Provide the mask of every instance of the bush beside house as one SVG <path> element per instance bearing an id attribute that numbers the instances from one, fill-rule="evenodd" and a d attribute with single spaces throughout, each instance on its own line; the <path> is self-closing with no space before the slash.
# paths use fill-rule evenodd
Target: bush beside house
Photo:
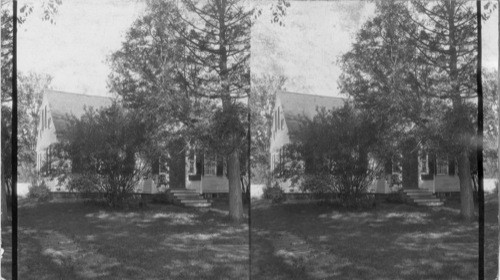
<path id="1" fill-rule="evenodd" d="M 120 206 L 129 198 L 142 174 L 142 170 L 137 160 L 141 152 L 141 146 L 144 141 L 144 127 L 138 119 L 115 102 L 112 106 L 97 111 L 89 109 L 80 119 L 73 117 L 68 120 L 68 126 L 59 143 L 55 144 L 52 150 L 56 155 L 57 160 L 53 166 L 57 165 L 55 174 L 61 179 L 68 182 L 68 190 L 77 191 L 85 195 L 92 193 L 101 194 L 109 206 L 115 207 Z"/>

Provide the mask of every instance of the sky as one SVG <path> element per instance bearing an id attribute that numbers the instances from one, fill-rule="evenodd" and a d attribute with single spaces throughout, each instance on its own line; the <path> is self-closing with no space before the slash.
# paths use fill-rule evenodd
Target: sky
<path id="1" fill-rule="evenodd" d="M 119 49 L 129 27 L 141 14 L 144 9 L 143 1 L 135 0 L 63 0 L 58 13 L 54 18 L 55 24 L 42 21 L 37 9 L 29 16 L 27 21 L 18 27 L 18 70 L 24 73 L 29 71 L 48 74 L 53 77 L 52 88 L 57 90 L 94 95 L 110 95 L 107 86 L 107 78 L 110 72 L 109 64 L 105 61 L 111 53 Z M 20 0 L 19 7 L 26 1 Z"/>
<path id="2" fill-rule="evenodd" d="M 52 88 L 57 90 L 98 95 L 108 95 L 107 80 L 110 71 L 109 64 L 105 61 L 111 53 L 119 49 L 128 28 L 142 13 L 145 7 L 144 0 L 63 0 L 55 19 L 55 24 L 42 21 L 36 10 L 18 30 L 18 71 L 45 73 L 53 77 Z M 357 1 L 312 1 L 296 2 L 292 1 L 284 21 L 284 26 L 270 23 L 269 8 L 262 8 L 262 13 L 252 28 L 252 44 L 251 71 L 255 74 L 275 74 L 287 76 L 288 80 L 285 86 L 287 90 L 322 95 L 338 95 L 337 80 L 341 72 L 336 62 L 340 55 L 350 49 L 356 31 L 373 13 L 373 4 Z M 497 26 L 498 18 L 496 10 L 484 26 L 483 41 L 483 64 L 487 67 L 497 69 L 497 47 L 498 37 Z M 19 7 L 28 0 L 19 0 Z"/>
<path id="3" fill-rule="evenodd" d="M 261 7 L 262 14 L 254 25 L 252 31 L 252 45 L 251 68 L 252 74 L 258 75 L 262 74 L 283 75 L 288 79 L 284 88 L 289 91 L 312 94 L 340 96 L 336 81 L 342 72 L 336 62 L 341 55 L 350 49 L 356 32 L 374 13 L 374 4 L 360 1 L 336 1 L 324 2 L 320 1 L 308 2 L 292 2 L 284 21 L 284 26 L 270 22 L 271 17 L 268 2 Z M 498 14 L 496 10 L 493 15 L 483 27 L 483 66 L 497 69 L 498 37 Z"/>

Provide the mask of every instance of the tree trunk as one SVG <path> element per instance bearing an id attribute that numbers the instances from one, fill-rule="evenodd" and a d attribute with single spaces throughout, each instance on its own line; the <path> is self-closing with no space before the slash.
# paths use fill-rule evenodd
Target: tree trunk
<path id="1" fill-rule="evenodd" d="M 419 180 L 418 165 L 418 151 L 416 141 L 413 139 L 406 141 L 403 147 L 403 152 L 402 175 L 402 183 L 403 189 L 418 189 Z"/>
<path id="2" fill-rule="evenodd" d="M 451 91 L 457 95 L 452 98 L 453 108 L 457 109 L 461 106 L 463 101 L 458 93 L 460 92 L 459 79 L 457 46 L 456 21 L 455 23 L 456 3 L 450 0 L 448 8 L 449 42 L 449 50 L 448 50 L 450 57 L 449 61 L 450 73 Z M 472 181 L 470 164 L 467 147 L 462 149 L 457 159 L 458 161 L 458 174 L 460 181 L 461 212 L 461 216 L 468 221 L 472 220 L 474 216 L 474 204 L 472 186 Z"/>
<path id="3" fill-rule="evenodd" d="M 180 189 L 186 188 L 186 159 L 185 144 L 184 140 L 177 140 L 172 143 L 169 149 L 170 157 L 168 161 L 169 171 L 169 188 L 182 188 Z"/>
<path id="4" fill-rule="evenodd" d="M 467 151 L 463 150 L 458 157 L 458 173 L 460 184 L 461 213 L 461 216 L 466 220 L 471 222 L 474 217 L 474 206 L 472 186 L 472 178 L 470 172 L 470 163 Z"/>
<path id="5" fill-rule="evenodd" d="M 1 224 L 2 226 L 8 224 L 7 200 L 6 198 L 7 194 L 5 181 L 3 178 L 3 173 L 1 176 L 2 178 L 0 179 L 1 181 Z"/>
<path id="6" fill-rule="evenodd" d="M 228 169 L 229 191 L 229 215 L 232 221 L 236 222 L 240 222 L 242 220 L 243 216 L 242 193 L 242 189 L 240 183 L 240 165 L 238 149 L 235 149 L 228 157 L 228 163 L 227 167 Z"/>
<path id="7" fill-rule="evenodd" d="M 498 155 L 497 164 L 497 192 L 498 200 L 497 204 L 498 208 L 498 240 L 500 245 L 500 191 L 498 191 L 500 184 L 500 169 L 500 121 L 498 126 L 497 134 L 497 157 Z M 500 105 L 500 55 L 498 57 L 498 66 L 497 71 L 498 79 L 497 96 L 498 104 Z M 498 34 L 499 36 L 498 47 L 499 55 L 500 53 L 500 0 L 499 0 L 497 8 L 498 12 Z M 498 270 L 497 279 L 500 279 L 500 246 L 498 246 Z M 500 120 L 500 106 L 497 105 L 497 117 L 499 117 L 499 122 Z"/>

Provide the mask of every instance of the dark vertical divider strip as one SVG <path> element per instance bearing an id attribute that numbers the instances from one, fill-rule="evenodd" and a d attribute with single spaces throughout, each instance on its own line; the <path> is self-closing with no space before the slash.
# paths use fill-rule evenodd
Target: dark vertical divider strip
<path id="1" fill-rule="evenodd" d="M 477 147 L 478 182 L 478 189 L 479 223 L 478 242 L 479 247 L 478 274 L 478 279 L 484 279 L 484 208 L 483 171 L 483 100 L 482 77 L 482 36 L 481 32 L 482 26 L 481 5 L 481 1 L 476 1 L 477 11 L 477 22 L 478 44 L 477 82 L 478 106 L 478 128 L 477 132 L 478 136 Z"/>
<path id="2" fill-rule="evenodd" d="M 12 90 L 12 138 L 11 136 L 12 144 L 12 184 L 11 188 L 12 202 L 12 254 L 12 279 L 18 279 L 18 268 L 17 264 L 18 256 L 17 252 L 18 250 L 17 212 L 17 166 L 18 168 L 17 154 L 18 148 L 17 144 L 18 119 L 17 115 L 18 109 L 17 75 L 17 4 L 17 0 L 13 0 L 13 47 Z"/>
<path id="3" fill-rule="evenodd" d="M 248 134 L 247 136 L 248 142 L 247 158 L 248 186 L 248 231 L 249 237 L 248 241 L 249 251 L 249 277 L 251 280 L 251 224 L 251 111 L 249 103 L 250 103 L 249 96 L 248 99 Z"/>

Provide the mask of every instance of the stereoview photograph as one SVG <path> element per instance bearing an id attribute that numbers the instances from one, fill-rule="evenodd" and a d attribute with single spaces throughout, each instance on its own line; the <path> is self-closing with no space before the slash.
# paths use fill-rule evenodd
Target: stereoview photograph
<path id="1" fill-rule="evenodd" d="M 255 279 L 478 279 L 478 182 L 476 146 L 478 101 L 476 76 L 478 61 L 478 27 L 476 1 L 262 1 L 259 6 L 260 15 L 252 27 L 251 88 L 250 105 L 255 124 L 252 130 L 251 249 L 251 276 Z M 497 126 L 498 14 L 496 2 L 481 2 L 483 33 L 483 59 L 485 182 L 485 279 L 495 279 L 498 269 L 498 193 L 494 179 L 498 171 L 496 154 Z"/>
<path id="2" fill-rule="evenodd" d="M 12 271 L 8 250 L 12 228 L 2 227 L 3 246 L 6 251 L 2 260 L 2 277 L 9 280 L 14 273 L 21 279 L 249 279 L 249 239 L 248 216 L 249 203 L 248 148 L 249 143 L 248 98 L 250 87 L 250 27 L 253 11 L 248 2 L 237 0 L 177 1 L 155 0 L 45 0 L 41 1 L 18 1 L 18 147 L 18 246 L 17 271 Z M 2 53 L 2 114 L 7 114 L 10 106 L 4 98 L 10 77 L 7 63 L 12 63 L 12 2 L 2 2 L 2 45 L 10 43 Z"/>

